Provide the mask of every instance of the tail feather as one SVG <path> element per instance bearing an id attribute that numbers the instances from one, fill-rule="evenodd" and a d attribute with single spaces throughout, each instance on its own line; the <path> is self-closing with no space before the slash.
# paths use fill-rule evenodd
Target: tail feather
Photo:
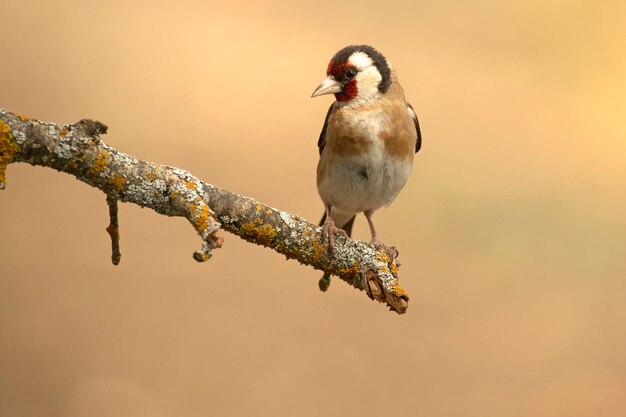
<path id="1" fill-rule="evenodd" d="M 331 274 L 325 272 L 324 274 L 318 283 L 319 289 L 324 292 L 327 290 L 330 284 L 330 280 Z M 345 225 L 341 226 L 341 227 L 346 233 L 350 238 L 351 236 L 352 230 L 354 222 L 356 215 L 353 215 L 348 221 Z M 326 220 L 326 214 L 325 212 L 320 222 L 319 226 L 322 226 Z"/>

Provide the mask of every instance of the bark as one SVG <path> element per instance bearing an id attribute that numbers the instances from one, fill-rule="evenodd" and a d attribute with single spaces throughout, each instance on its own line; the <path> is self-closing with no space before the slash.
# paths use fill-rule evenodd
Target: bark
<path id="1" fill-rule="evenodd" d="M 337 236 L 334 251 L 330 253 L 321 229 L 298 216 L 268 206 L 253 199 L 217 187 L 199 179 L 183 169 L 147 162 L 121 152 L 105 144 L 100 138 L 108 129 L 103 123 L 86 119 L 70 125 L 61 125 L 34 120 L 0 109 L 0 190 L 6 187 L 5 171 L 8 164 L 20 162 L 47 167 L 73 175 L 79 180 L 105 192 L 111 221 L 107 228 L 112 240 L 112 260 L 115 265 L 120 262 L 117 201 L 133 203 L 167 216 L 181 216 L 187 218 L 201 238 L 202 246 L 193 254 L 195 261 L 206 261 L 212 256 L 212 250 L 220 247 L 223 240 L 217 233 L 221 228 L 236 235 L 247 241 L 267 247 L 301 263 L 337 276 L 356 288 L 364 291 L 371 299 L 386 303 L 394 312 L 404 313 L 408 306 L 408 297 L 398 284 L 397 272 L 399 263 L 383 250 L 378 250 L 366 243 Z"/>

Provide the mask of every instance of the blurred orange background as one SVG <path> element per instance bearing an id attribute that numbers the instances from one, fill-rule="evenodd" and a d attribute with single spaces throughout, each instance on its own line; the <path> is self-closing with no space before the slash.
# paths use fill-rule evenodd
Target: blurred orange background
<path id="1" fill-rule="evenodd" d="M 46 169 L 17 163 L 8 167 L 8 188 L 0 193 L 0 416 L 591 416 L 626 416 L 626 250 L 626 3 L 606 1 L 430 2 L 321 1 L 302 4 L 275 2 L 146 1 L 62 2 L 2 0 L 0 106 L 42 120 L 66 124 L 90 117 L 108 124 L 107 144 L 143 159 L 185 168 L 205 180 L 317 222 L 323 211 L 315 188 L 316 142 L 330 98 L 308 98 L 325 74 L 327 62 L 338 49 L 353 42 L 377 46 L 393 64 L 422 124 L 424 144 L 416 158 L 412 178 L 394 203 L 375 217 L 382 239 L 400 248 L 401 282 L 412 298 L 406 316 L 397 316 L 337 279 L 324 295 L 317 290 L 319 272 L 225 233 L 226 243 L 208 263 L 198 264 L 190 257 L 200 241 L 186 220 L 167 218 L 131 205 L 120 206 L 122 264 L 111 266 L 105 195 L 69 176 Z M 370 238 L 362 216 L 354 229 L 357 239 Z"/>

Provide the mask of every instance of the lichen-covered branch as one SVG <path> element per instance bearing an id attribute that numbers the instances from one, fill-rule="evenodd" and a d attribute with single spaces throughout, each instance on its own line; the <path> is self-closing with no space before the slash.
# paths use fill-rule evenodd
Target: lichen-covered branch
<path id="1" fill-rule="evenodd" d="M 181 216 L 187 218 L 202 239 L 202 247 L 194 253 L 194 260 L 204 261 L 210 258 L 212 249 L 221 247 L 223 239 L 216 233 L 222 228 L 248 241 L 271 248 L 287 257 L 337 276 L 354 287 L 365 291 L 370 298 L 385 303 L 395 312 L 404 313 L 408 305 L 408 297 L 398 284 L 397 271 L 398 263 L 382 250 L 377 250 L 368 244 L 337 236 L 334 252 L 329 253 L 320 228 L 295 215 L 269 207 L 251 198 L 239 195 L 202 181 L 183 169 L 143 161 L 112 148 L 101 141 L 101 135 L 106 133 L 107 127 L 99 122 L 85 119 L 70 125 L 60 125 L 38 121 L 0 109 L 0 190 L 6 186 L 6 167 L 13 162 L 23 162 L 33 165 L 44 166 L 73 175 L 79 180 L 103 191 L 107 197 L 111 222 L 107 230 L 112 237 L 113 263 L 119 262 L 119 226 L 117 222 L 117 201 L 130 202 L 168 216 Z"/>

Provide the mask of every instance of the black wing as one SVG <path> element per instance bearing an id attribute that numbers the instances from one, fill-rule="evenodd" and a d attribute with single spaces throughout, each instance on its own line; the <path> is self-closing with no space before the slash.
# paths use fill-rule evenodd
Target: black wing
<path id="1" fill-rule="evenodd" d="M 411 104 L 407 103 L 407 105 L 410 110 L 411 116 L 413 119 L 415 126 L 417 134 L 417 138 L 415 152 L 416 154 L 421 148 L 422 140 L 420 127 L 416 112 L 414 110 Z"/>
<path id="2" fill-rule="evenodd" d="M 322 152 L 326 144 L 326 133 L 329 117 L 333 110 L 333 107 L 335 103 L 333 102 L 330 106 L 326 115 L 323 127 L 318 140 L 318 144 L 319 154 L 321 155 Z"/>

